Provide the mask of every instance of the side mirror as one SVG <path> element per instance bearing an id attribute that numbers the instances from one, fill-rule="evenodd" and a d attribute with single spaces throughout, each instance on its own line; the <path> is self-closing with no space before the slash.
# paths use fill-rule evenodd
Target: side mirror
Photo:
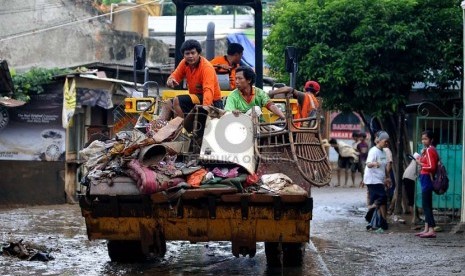
<path id="1" fill-rule="evenodd" d="M 298 56 L 298 51 L 296 47 L 292 46 L 287 46 L 285 49 L 285 67 L 287 72 L 290 73 L 295 73 L 295 64 L 297 64 Z"/>
<path id="2" fill-rule="evenodd" d="M 134 47 L 134 69 L 135 71 L 144 70 L 145 66 L 146 58 L 146 50 L 144 45 L 140 44 L 139 44 Z"/>

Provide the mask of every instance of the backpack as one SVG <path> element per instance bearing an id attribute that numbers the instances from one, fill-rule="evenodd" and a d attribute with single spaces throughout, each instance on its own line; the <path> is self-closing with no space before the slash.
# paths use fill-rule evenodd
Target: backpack
<path id="1" fill-rule="evenodd" d="M 433 190 L 436 194 L 441 195 L 445 193 L 448 189 L 449 185 L 449 180 L 445 166 L 443 165 L 441 161 L 439 161 L 438 164 L 435 178 L 433 181 Z"/>

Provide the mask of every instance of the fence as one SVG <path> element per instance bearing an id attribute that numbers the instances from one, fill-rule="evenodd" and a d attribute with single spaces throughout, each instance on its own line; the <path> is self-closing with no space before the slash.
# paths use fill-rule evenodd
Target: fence
<path id="1" fill-rule="evenodd" d="M 433 207 L 439 212 L 451 214 L 455 217 L 459 217 L 460 213 L 462 192 L 462 160 L 463 142 L 462 131 L 463 125 L 462 114 L 453 110 L 451 115 L 445 112 L 433 104 L 429 103 L 424 103 L 418 107 L 419 113 L 416 119 L 416 123 L 414 139 L 414 147 L 419 153 L 423 147 L 421 143 L 421 132 L 427 129 L 434 131 L 436 142 L 436 148 L 442 161 L 446 168 L 450 182 L 448 191 L 442 195 L 433 194 Z M 415 201 L 416 206 L 421 208 L 421 189 L 419 181 L 417 179 Z M 435 111 L 434 116 L 431 116 L 433 110 Z"/>

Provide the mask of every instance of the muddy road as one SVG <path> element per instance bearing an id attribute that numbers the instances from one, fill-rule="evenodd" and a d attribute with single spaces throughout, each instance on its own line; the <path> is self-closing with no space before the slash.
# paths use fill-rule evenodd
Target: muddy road
<path id="1" fill-rule="evenodd" d="M 1 242 L 18 241 L 22 239 L 24 244 L 49 252 L 56 259 L 46 262 L 21 260 L 15 257 L 0 255 L 0 275 L 7 275 L 294 275 L 465 275 L 465 236 L 448 233 L 452 225 L 448 224 L 441 225 L 445 231 L 438 234 L 437 239 L 421 239 L 416 237 L 408 224 L 390 223 L 390 229 L 381 234 L 366 231 L 363 217 L 365 213 L 365 190 L 357 188 L 327 188 L 312 189 L 314 200 L 314 215 L 311 225 L 311 242 L 307 245 L 303 266 L 298 268 L 267 268 L 263 243 L 257 244 L 257 255 L 253 258 L 232 256 L 230 242 L 216 242 L 191 244 L 187 242 L 167 242 L 167 253 L 163 259 L 153 260 L 138 264 L 120 264 L 111 262 L 107 254 L 106 241 L 88 241 L 83 218 L 78 205 L 60 205 L 18 208 L 0 208 Z"/>

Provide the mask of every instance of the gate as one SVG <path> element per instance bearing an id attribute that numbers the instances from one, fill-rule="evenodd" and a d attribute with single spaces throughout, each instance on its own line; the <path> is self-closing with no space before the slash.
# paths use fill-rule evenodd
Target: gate
<path id="1" fill-rule="evenodd" d="M 453 217 L 460 217 L 461 200 L 462 192 L 462 152 L 463 148 L 462 141 L 463 141 L 462 132 L 463 125 L 462 114 L 459 110 L 454 107 L 450 115 L 431 102 L 426 102 L 419 105 L 417 111 L 418 111 L 413 139 L 414 147 L 419 153 L 423 147 L 421 141 L 421 132 L 428 129 L 433 131 L 436 142 L 436 148 L 441 159 L 446 169 L 450 181 L 448 191 L 442 195 L 437 195 L 433 193 L 433 208 L 444 214 L 449 214 Z M 422 207 L 421 200 L 421 189 L 419 180 L 417 180 L 415 196 L 415 203 L 417 207 Z"/>

